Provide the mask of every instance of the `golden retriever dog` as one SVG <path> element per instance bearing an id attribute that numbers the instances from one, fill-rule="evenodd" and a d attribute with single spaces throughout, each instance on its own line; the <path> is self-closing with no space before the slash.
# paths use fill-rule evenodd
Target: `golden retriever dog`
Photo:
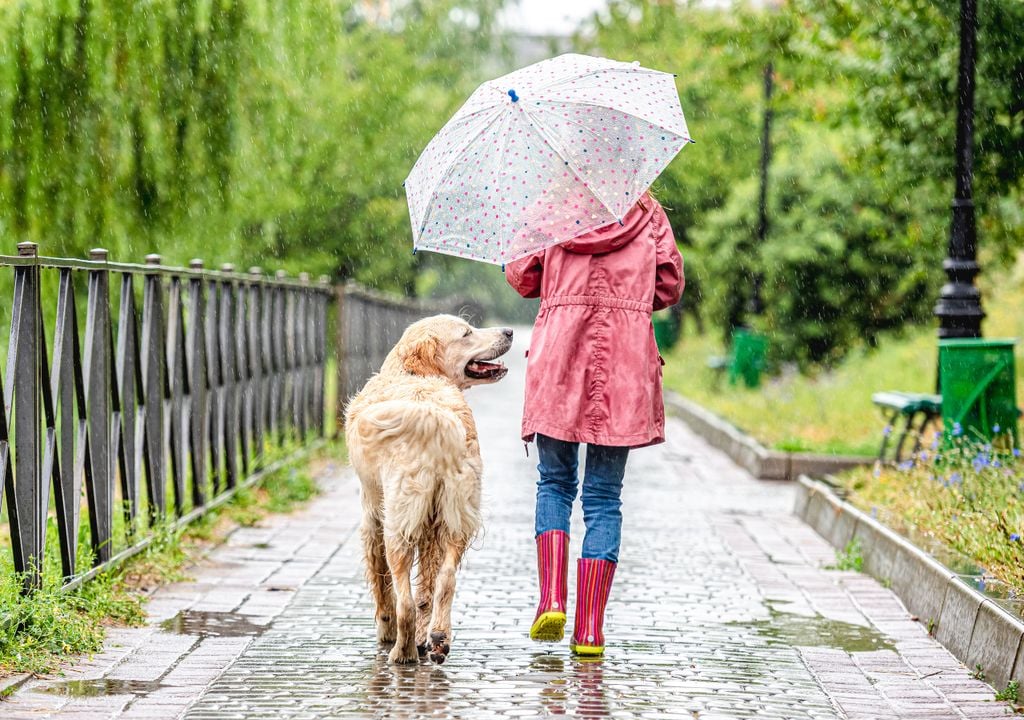
<path id="1" fill-rule="evenodd" d="M 508 371 L 497 359 L 509 350 L 513 330 L 505 328 L 476 329 L 460 318 L 441 314 L 412 323 L 386 358 L 380 370 L 349 403 L 346 413 L 346 436 L 350 460 L 362 483 L 362 529 L 367 578 L 376 606 L 377 635 L 381 644 L 394 643 L 388 658 L 393 663 L 411 663 L 428 654 L 433 663 L 443 663 L 450 651 L 452 606 L 456 571 L 463 555 L 481 525 L 480 502 L 482 465 L 474 419 L 462 392 L 470 386 L 500 381 Z M 414 603 L 411 586 L 414 557 L 418 564 L 418 584 Z"/>

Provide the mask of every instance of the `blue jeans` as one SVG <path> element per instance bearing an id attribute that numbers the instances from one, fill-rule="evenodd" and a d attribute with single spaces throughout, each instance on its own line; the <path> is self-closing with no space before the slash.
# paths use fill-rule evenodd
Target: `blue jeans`
<path id="1" fill-rule="evenodd" d="M 583 558 L 599 559 L 617 562 L 621 538 L 621 492 L 628 448 L 588 444 L 583 484 L 582 501 L 586 530 L 582 553 Z M 579 444 L 555 439 L 537 433 L 536 438 L 539 457 L 536 505 L 536 535 L 555 529 L 569 533 L 572 505 L 577 495 Z"/>

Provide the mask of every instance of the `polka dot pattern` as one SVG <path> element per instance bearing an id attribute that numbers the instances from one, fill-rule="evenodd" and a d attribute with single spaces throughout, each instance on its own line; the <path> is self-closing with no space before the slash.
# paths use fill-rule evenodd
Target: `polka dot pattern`
<path id="1" fill-rule="evenodd" d="M 424 150 L 405 183 L 414 237 L 414 247 L 501 264 L 561 242 L 621 219 L 690 138 L 672 75 L 609 59 L 567 54 L 532 65 L 481 85 Z"/>

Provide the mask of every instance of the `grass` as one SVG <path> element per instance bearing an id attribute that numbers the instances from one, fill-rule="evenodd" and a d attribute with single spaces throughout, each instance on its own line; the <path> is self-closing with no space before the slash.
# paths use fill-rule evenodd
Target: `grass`
<path id="1" fill-rule="evenodd" d="M 879 517 L 888 524 L 922 542 L 948 547 L 969 558 L 1018 597 L 1024 596 L 1024 465 L 1019 450 L 1004 451 L 960 437 L 943 446 L 937 443 L 900 467 L 861 468 L 844 473 L 839 479 L 849 492 L 848 498 L 854 505 Z"/>
<path id="2" fill-rule="evenodd" d="M 1019 702 L 1019 682 L 1015 680 L 1010 681 L 1005 689 L 996 693 L 995 699 L 1001 701 L 1006 701 L 1015 703 Z"/>
<path id="3" fill-rule="evenodd" d="M 806 376 L 789 369 L 774 377 L 766 377 L 760 389 L 733 387 L 707 367 L 708 358 L 725 353 L 720 339 L 707 335 L 687 334 L 665 357 L 664 385 L 714 412 L 767 446 L 778 450 L 873 456 L 877 453 L 885 420 L 870 398 L 873 392 L 890 389 L 914 392 L 934 392 L 937 360 L 936 332 L 932 327 L 916 329 L 901 335 L 883 335 L 877 348 L 857 348 L 836 368 Z M 1024 337 L 1024 278 L 1000 277 L 992 281 L 1000 288 L 994 300 L 991 288 L 984 289 L 988 316 L 984 328 L 986 337 Z M 1016 347 L 1018 366 L 1024 365 L 1024 343 Z M 1024 407 L 1024 383 L 1018 383 L 1018 402 Z"/>
<path id="4" fill-rule="evenodd" d="M 863 556 L 861 542 L 859 538 L 855 538 L 847 544 L 843 550 L 836 550 L 836 562 L 826 567 L 828 569 L 861 572 L 863 567 Z"/>
<path id="5" fill-rule="evenodd" d="M 59 561 L 56 552 L 49 553 L 44 571 L 44 587 L 27 597 L 20 594 L 20 579 L 11 572 L 8 550 L 0 572 L 0 676 L 21 672 L 50 673 L 71 656 L 98 651 L 102 646 L 106 627 L 118 625 L 140 625 L 145 619 L 144 603 L 147 593 L 160 584 L 188 579 L 187 568 L 237 527 L 255 525 L 268 514 L 288 512 L 317 495 L 317 485 L 307 465 L 315 465 L 343 453 L 340 443 L 331 443 L 313 460 L 287 466 L 263 480 L 258 486 L 239 491 L 231 501 L 205 515 L 184 530 L 156 529 L 154 542 L 143 552 L 72 591 L 61 591 Z M 79 567 L 90 565 L 87 543 L 83 543 Z"/>

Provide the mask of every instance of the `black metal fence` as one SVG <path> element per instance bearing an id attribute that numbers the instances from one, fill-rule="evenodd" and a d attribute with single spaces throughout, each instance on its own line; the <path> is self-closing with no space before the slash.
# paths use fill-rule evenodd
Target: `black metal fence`
<path id="1" fill-rule="evenodd" d="M 388 352 L 397 343 L 407 325 L 431 314 L 448 313 L 480 316 L 481 310 L 457 301 L 443 303 L 427 303 L 386 295 L 350 283 L 337 289 L 337 336 L 336 345 L 338 349 L 338 424 L 340 428 L 344 402 L 358 391 L 369 377 L 379 370 Z"/>
<path id="2" fill-rule="evenodd" d="M 48 517 L 53 517 L 64 585 L 74 584 L 145 544 L 145 536 L 161 523 L 199 514 L 262 471 L 267 448 L 325 433 L 324 384 L 327 359 L 327 310 L 334 290 L 322 280 L 312 284 L 306 276 L 268 278 L 255 268 L 243 274 L 226 265 L 216 273 L 194 260 L 188 269 L 162 266 L 159 256 L 147 256 L 145 265 L 108 262 L 106 250 L 93 250 L 88 260 L 39 257 L 33 243 L 18 245 L 19 256 L 0 256 L 0 265 L 13 271 L 13 295 L 0 420 L 0 475 L 15 570 L 23 574 L 26 591 L 41 585 L 45 561 L 56 549 L 47 547 Z"/>

